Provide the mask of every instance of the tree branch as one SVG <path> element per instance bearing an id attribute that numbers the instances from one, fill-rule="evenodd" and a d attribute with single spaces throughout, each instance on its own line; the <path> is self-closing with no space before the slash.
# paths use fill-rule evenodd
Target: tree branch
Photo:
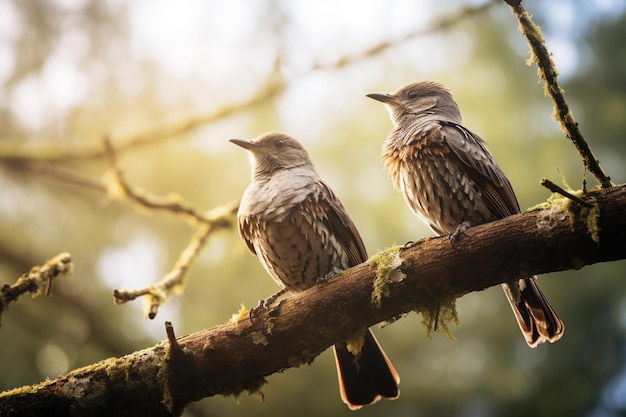
<path id="1" fill-rule="evenodd" d="M 544 84 L 544 94 L 553 101 L 554 107 L 553 117 L 559 122 L 561 129 L 576 147 L 583 161 L 584 165 L 596 178 L 603 188 L 608 188 L 612 186 L 610 178 L 606 175 L 582 134 L 565 99 L 563 91 L 557 82 L 558 72 L 545 43 L 543 36 L 539 27 L 533 23 L 531 16 L 526 12 L 522 4 L 522 0 L 505 0 L 512 10 L 519 23 L 519 28 L 521 32 L 527 39 L 531 52 L 530 62 L 535 62 L 538 66 L 538 76 Z"/>
<path id="2" fill-rule="evenodd" d="M 166 198 L 152 194 L 131 185 L 126 179 L 118 160 L 116 151 L 109 137 L 104 136 L 104 145 L 107 158 L 111 167 L 113 178 L 107 188 L 107 193 L 110 198 L 117 198 L 126 197 L 143 209 L 152 210 L 157 210 L 181 216 L 194 223 L 201 222 L 201 226 L 185 249 L 180 255 L 173 269 L 156 284 L 137 289 L 114 289 L 113 296 L 115 304 L 122 304 L 142 296 L 146 296 L 146 316 L 151 319 L 155 318 L 159 308 L 176 291 L 182 292 L 184 285 L 184 279 L 189 268 L 204 246 L 212 233 L 218 230 L 229 228 L 236 222 L 236 214 L 238 207 L 238 202 L 234 202 L 215 209 L 207 213 L 200 211 L 177 195 L 171 195 Z"/>
<path id="3" fill-rule="evenodd" d="M 275 96 L 286 88 L 283 83 L 274 83 L 270 81 L 267 85 L 263 85 L 249 98 L 236 103 L 225 104 L 213 112 L 187 117 L 185 119 L 169 123 L 165 123 L 145 129 L 137 133 L 123 137 L 117 146 L 118 152 L 160 142 L 178 136 L 184 135 L 198 128 L 223 119 L 243 110 L 249 109 Z M 0 141 L 0 160 L 6 160 L 15 162 L 24 161 L 33 162 L 99 158 L 106 155 L 98 141 L 88 138 L 84 141 L 90 145 L 74 148 L 62 148 L 55 144 L 50 146 L 39 144 L 36 148 L 14 143 L 17 141 Z"/>
<path id="4" fill-rule="evenodd" d="M 626 259 L 626 216 L 626 186 L 590 191 L 583 198 L 592 208 L 582 207 L 570 199 L 554 196 L 546 203 L 528 212 L 472 228 L 452 247 L 447 237 L 427 238 L 403 247 L 392 248 L 376 255 L 366 262 L 336 276 L 327 283 L 291 297 L 251 321 L 245 308 L 230 322 L 173 340 L 173 328 L 168 329 L 169 338 L 153 347 L 118 358 L 112 358 L 78 370 L 54 380 L 0 394 L 0 415 L 63 415 L 88 411 L 90 415 L 146 415 L 161 416 L 181 413 L 188 403 L 208 396 L 258 392 L 265 381 L 264 377 L 284 369 L 309 363 L 326 348 L 364 328 L 386 320 L 392 320 L 412 311 L 431 313 L 447 306 L 453 310 L 454 298 L 523 276 L 578 268 L 595 263 Z M 172 344 L 176 345 L 175 354 L 169 350 Z"/>
<path id="5" fill-rule="evenodd" d="M 355 54 L 349 55 L 345 55 L 328 64 L 316 63 L 305 73 L 321 70 L 334 70 L 343 68 L 353 64 L 361 62 L 369 58 L 377 56 L 392 48 L 396 47 L 419 37 L 447 29 L 456 24 L 466 19 L 479 14 L 487 10 L 498 2 L 498 0 L 490 0 L 477 6 L 465 6 L 461 8 L 453 14 L 442 15 L 430 21 L 431 23 L 424 27 L 410 31 L 395 39 L 383 41 Z"/>
<path id="6" fill-rule="evenodd" d="M 9 305 L 17 300 L 27 293 L 31 293 L 33 297 L 43 292 L 46 296 L 50 295 L 52 280 L 57 278 L 71 275 L 73 269 L 73 265 L 70 253 L 62 253 L 46 261 L 45 265 L 33 267 L 29 272 L 21 275 L 14 285 L 5 284 L 0 289 L 0 318 Z"/>
<path id="7" fill-rule="evenodd" d="M 189 268 L 204 246 L 208 238 L 215 229 L 211 224 L 204 224 L 193 237 L 188 245 L 181 253 L 173 269 L 168 273 L 157 283 L 143 288 L 130 290 L 126 289 L 113 289 L 113 296 L 115 304 L 122 304 L 135 299 L 141 296 L 146 296 L 146 316 L 151 319 L 155 318 L 160 306 L 163 305 L 172 293 L 183 290 L 185 282 L 184 280 Z"/>
<path id="8" fill-rule="evenodd" d="M 232 223 L 230 218 L 218 218 L 212 217 L 194 207 L 177 194 L 171 194 L 166 197 L 155 195 L 133 186 L 127 180 L 124 172 L 118 160 L 116 150 L 108 136 L 104 136 L 103 142 L 107 159 L 111 167 L 112 177 L 107 188 L 107 194 L 110 199 L 119 199 L 126 197 L 143 209 L 154 211 L 160 211 L 183 216 L 193 224 L 199 222 L 204 224 L 213 225 L 217 228 L 231 227 Z"/>
<path id="9" fill-rule="evenodd" d="M 495 4 L 499 0 L 489 0 L 481 5 L 461 7 L 453 13 L 440 16 L 426 27 L 411 31 L 394 39 L 381 42 L 354 54 L 347 54 L 329 63 L 315 62 L 289 80 L 283 80 L 272 74 L 249 98 L 236 102 L 228 103 L 209 113 L 189 116 L 181 120 L 153 125 L 134 134 L 124 136 L 118 141 L 117 148 L 119 152 L 164 141 L 174 137 L 183 135 L 201 127 L 254 107 L 281 94 L 295 80 L 321 70 L 337 70 L 366 60 L 379 55 L 390 49 L 422 36 L 442 30 L 485 11 Z M 26 146 L 16 141 L 0 141 L 0 160 L 15 162 L 51 162 L 78 159 L 102 158 L 105 154 L 95 138 L 86 138 L 80 142 L 89 144 L 74 148 L 60 148 L 55 144 L 50 146 L 39 144 L 35 147 Z M 279 61 L 288 61 L 287 57 L 277 57 Z"/>

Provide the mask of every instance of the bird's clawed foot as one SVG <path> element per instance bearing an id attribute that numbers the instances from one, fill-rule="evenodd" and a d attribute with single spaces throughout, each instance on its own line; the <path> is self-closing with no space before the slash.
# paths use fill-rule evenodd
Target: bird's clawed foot
<path id="1" fill-rule="evenodd" d="M 323 277 L 318 277 L 316 281 L 316 285 L 326 284 L 333 277 L 343 271 L 342 269 L 335 267 L 333 267 L 330 272 L 329 272 Z"/>
<path id="2" fill-rule="evenodd" d="M 455 243 L 459 240 L 461 236 L 467 234 L 465 233 L 472 225 L 469 221 L 465 221 L 460 224 L 459 224 L 454 232 L 450 233 L 449 237 L 449 240 L 453 247 Z"/>
<path id="3" fill-rule="evenodd" d="M 285 294 L 285 293 L 289 291 L 285 288 L 283 288 L 272 295 L 268 298 L 259 300 L 258 305 L 250 310 L 249 315 L 250 320 L 252 320 L 257 316 L 263 311 L 266 310 L 274 304 L 278 298 Z"/>

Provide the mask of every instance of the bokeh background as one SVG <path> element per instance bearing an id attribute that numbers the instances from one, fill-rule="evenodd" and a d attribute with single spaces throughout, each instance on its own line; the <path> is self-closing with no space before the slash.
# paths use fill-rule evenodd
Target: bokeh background
<path id="1" fill-rule="evenodd" d="M 379 160 L 381 144 L 391 125 L 383 105 L 366 98 L 365 93 L 389 91 L 416 80 L 437 79 L 453 90 L 468 127 L 483 137 L 512 182 L 524 210 L 547 199 L 549 193 L 538 184 L 542 176 L 580 188 L 585 174 L 575 150 L 551 118 L 552 108 L 536 78 L 536 67 L 525 65 L 529 50 L 508 7 L 503 1 L 319 0 L 208 1 L 194 0 L 64 0 L 42 1 L 0 0 L 0 278 L 5 284 L 63 250 L 72 254 L 76 269 L 71 279 L 55 282 L 52 298 L 23 299 L 4 314 L 0 331 L 0 391 L 54 377 L 81 366 L 150 346 L 165 338 L 163 321 L 172 321 L 179 336 L 227 321 L 243 302 L 249 308 L 278 289 L 232 229 L 212 236 L 190 271 L 186 292 L 169 300 L 153 321 L 144 318 L 141 301 L 118 306 L 112 303 L 112 288 L 137 287 L 158 281 L 169 270 L 197 228 L 178 217 L 138 210 L 129 201 L 108 199 L 102 184 L 109 168 L 101 152 L 101 138 L 108 134 L 120 148 L 120 161 L 131 184 L 161 195 L 176 193 L 205 211 L 239 199 L 250 178 L 246 153 L 226 140 L 274 130 L 287 132 L 305 143 L 321 176 L 337 191 L 359 228 L 369 252 L 432 235 L 405 206 L 401 196 L 393 189 Z M 427 338 L 420 318 L 414 314 L 375 332 L 402 377 L 400 400 L 383 402 L 358 412 L 363 416 L 576 416 L 603 417 L 626 415 L 626 263 L 622 261 L 540 277 L 544 291 L 566 324 L 565 336 L 557 344 L 528 349 L 499 287 L 468 295 L 458 301 L 461 326 L 455 330 L 456 344 L 440 333 Z M 577 121 L 607 173 L 619 184 L 626 180 L 626 3 L 622 0 L 527 1 L 526 7 L 543 29 L 561 75 L 560 79 Z M 340 402 L 331 351 L 325 352 L 309 367 L 290 369 L 267 378 L 264 404 L 255 397 L 212 397 L 188 406 L 185 416 L 355 416 Z"/>

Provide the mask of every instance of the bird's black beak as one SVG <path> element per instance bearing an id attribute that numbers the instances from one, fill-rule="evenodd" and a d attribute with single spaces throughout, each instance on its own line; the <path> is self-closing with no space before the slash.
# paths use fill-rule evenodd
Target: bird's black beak
<path id="1" fill-rule="evenodd" d="M 251 140 L 243 139 L 229 139 L 230 142 L 239 146 L 245 149 L 252 151 L 258 149 L 259 145 L 255 142 Z"/>
<path id="2" fill-rule="evenodd" d="M 368 97 L 386 104 L 390 104 L 395 103 L 395 97 L 389 94 L 385 93 L 372 93 L 365 95 Z"/>

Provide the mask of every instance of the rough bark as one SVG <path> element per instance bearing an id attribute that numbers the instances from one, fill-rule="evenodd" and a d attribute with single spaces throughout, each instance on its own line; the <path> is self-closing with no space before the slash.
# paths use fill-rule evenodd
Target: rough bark
<path id="1" fill-rule="evenodd" d="M 109 359 L 73 372 L 58 379 L 0 394 L 0 416 L 51 415 L 119 415 L 178 415 L 189 402 L 217 394 L 225 395 L 260 390 L 266 375 L 309 362 L 335 342 L 348 338 L 368 326 L 397 318 L 411 311 L 419 311 L 435 321 L 453 317 L 439 312 L 453 312 L 453 303 L 457 297 L 522 276 L 579 268 L 596 263 L 626 259 L 626 186 L 592 191 L 581 198 L 594 206 L 586 209 L 564 198 L 555 199 L 541 208 L 470 229 L 453 246 L 447 237 L 430 238 L 379 253 L 366 262 L 340 274 L 324 284 L 287 299 L 272 309 L 262 312 L 251 321 L 245 311 L 239 319 L 170 341 L 164 341 L 151 348 L 122 357 Z"/>

